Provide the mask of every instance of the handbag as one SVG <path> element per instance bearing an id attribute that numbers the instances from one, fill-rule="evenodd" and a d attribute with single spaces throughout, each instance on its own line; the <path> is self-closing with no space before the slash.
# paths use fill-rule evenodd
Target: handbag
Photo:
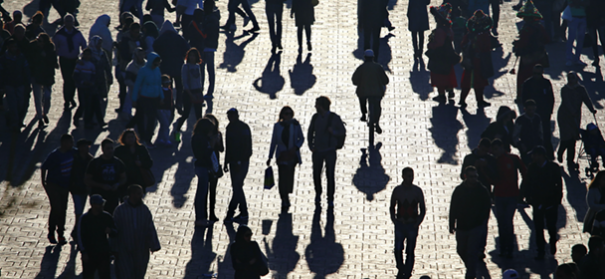
<path id="1" fill-rule="evenodd" d="M 156 181 L 153 173 L 150 169 L 142 168 L 144 167 L 139 167 L 141 175 L 142 181 L 141 179 L 142 184 L 141 186 L 147 188 L 145 187 L 150 187 L 154 185 Z"/>
<path id="2" fill-rule="evenodd" d="M 272 188 L 275 185 L 274 180 L 274 175 L 273 170 L 271 166 L 268 166 L 265 171 L 264 184 L 264 188 L 268 190 Z"/>

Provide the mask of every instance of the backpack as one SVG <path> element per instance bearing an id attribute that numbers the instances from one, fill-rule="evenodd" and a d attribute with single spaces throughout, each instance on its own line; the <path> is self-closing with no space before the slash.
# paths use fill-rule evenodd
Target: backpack
<path id="1" fill-rule="evenodd" d="M 346 129 L 344 126 L 345 126 L 343 121 L 343 127 L 344 132 L 343 135 L 337 136 L 335 136 L 337 142 L 336 149 L 342 149 L 344 145 L 346 137 Z M 331 112 L 328 118 L 327 122 L 329 123 L 326 127 L 326 132 L 328 128 L 329 128 L 332 121 L 332 116 L 335 114 Z M 312 125 L 315 126 L 315 123 L 317 115 L 316 113 L 313 117 L 312 121 Z M 330 137 L 332 136 L 331 134 Z"/>

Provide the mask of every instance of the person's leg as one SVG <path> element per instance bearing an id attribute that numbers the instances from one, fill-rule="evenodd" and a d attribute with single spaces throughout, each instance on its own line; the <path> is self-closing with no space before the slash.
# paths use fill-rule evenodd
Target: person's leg
<path id="1" fill-rule="evenodd" d="M 546 208 L 545 213 L 546 225 L 549 235 L 550 252 L 553 256 L 556 252 L 556 243 L 558 240 L 557 229 L 556 225 L 558 216 L 558 205 L 555 205 L 548 208 Z"/>
<path id="2" fill-rule="evenodd" d="M 188 94 L 183 93 L 183 86 L 181 77 L 180 75 L 178 76 L 172 77 L 174 80 L 176 94 L 175 103 L 175 107 L 177 111 L 183 115 L 184 115 L 183 110 L 183 108 L 186 103 L 190 103 L 189 96 L 184 96 Z"/>
<path id="3" fill-rule="evenodd" d="M 16 129 L 20 129 L 22 124 L 19 120 L 19 110 L 17 109 L 19 105 L 19 100 L 18 91 L 15 87 L 11 86 L 5 86 L 5 101 L 4 105 L 8 112 L 7 115 L 10 121 L 11 128 Z"/>
<path id="4" fill-rule="evenodd" d="M 363 30 L 363 34 L 364 38 L 363 43 L 363 47 L 364 51 L 371 48 L 372 30 L 372 28 L 368 27 L 364 27 Z M 376 57 L 376 54 L 375 55 Z"/>
<path id="5" fill-rule="evenodd" d="M 215 62 L 214 60 L 215 52 L 211 51 L 205 51 L 204 53 L 203 51 L 204 60 L 203 64 L 204 62 L 207 71 L 208 77 L 208 83 L 207 95 L 209 96 L 213 96 L 214 89 L 215 85 Z"/>
<path id="6" fill-rule="evenodd" d="M 578 20 L 577 31 L 577 41 L 576 41 L 574 59 L 573 61 L 578 62 L 580 61 L 580 57 L 582 53 L 585 35 L 586 29 L 586 18 L 582 18 Z"/>
<path id="7" fill-rule="evenodd" d="M 594 38 L 594 44 L 591 46 L 593 53 L 594 58 L 593 59 L 594 62 L 598 63 L 599 59 L 598 43 L 597 38 L 597 32 L 598 32 L 596 27 L 589 27 L 587 32 Z"/>
<path id="8" fill-rule="evenodd" d="M 461 92 L 459 104 L 466 104 L 466 102 L 465 101 L 470 92 L 471 87 L 466 87 L 466 86 L 461 88 Z"/>
<path id="9" fill-rule="evenodd" d="M 73 74 L 78 59 L 69 59 L 60 57 L 61 71 L 64 82 L 64 87 L 63 85 L 64 93 L 64 100 L 69 101 L 72 105 L 75 105 L 74 97 L 76 89 L 75 81 L 73 78 Z"/>
<path id="10" fill-rule="evenodd" d="M 476 270 L 478 259 L 480 253 L 483 248 L 483 242 L 486 236 L 486 226 L 482 225 L 474 228 L 469 231 L 468 239 L 467 244 L 467 258 L 466 265 L 467 269 L 466 274 L 466 278 L 476 278 Z"/>
<path id="11" fill-rule="evenodd" d="M 288 166 L 283 164 L 278 164 L 278 187 L 279 193 L 282 203 L 282 208 L 286 207 L 286 200 L 288 196 L 287 189 L 286 191 L 286 186 L 287 182 L 285 181 L 289 178 L 287 178 L 287 170 L 286 170 Z"/>
<path id="12" fill-rule="evenodd" d="M 195 218 L 196 222 L 200 221 L 204 221 L 208 219 L 207 216 L 207 205 L 208 185 L 209 187 L 208 180 L 208 169 L 203 167 L 195 167 L 195 172 L 197 176 L 198 180 L 197 189 L 196 191 L 194 204 L 196 217 Z"/>
<path id="13" fill-rule="evenodd" d="M 373 118 L 373 123 L 376 123 L 376 125 L 379 125 L 380 120 L 382 112 L 381 102 L 382 98 L 383 97 L 373 97 L 369 99 L 370 103 L 371 107 L 372 105 L 373 110 L 372 114 L 374 119 Z"/>
<path id="14" fill-rule="evenodd" d="M 456 249 L 459 256 L 464 263 L 468 270 L 468 264 L 469 258 L 468 260 L 469 253 L 468 249 L 470 238 L 469 240 L 470 232 L 471 231 L 463 230 L 456 230 L 455 235 L 457 245 Z"/>
<path id="15" fill-rule="evenodd" d="M 419 31 L 418 34 L 418 39 L 419 55 L 417 56 L 422 57 L 423 53 L 424 43 L 424 31 Z"/>
<path id="16" fill-rule="evenodd" d="M 93 94 L 91 97 L 92 101 L 90 104 L 91 109 L 92 113 L 96 117 L 97 123 L 101 126 L 105 124 L 105 122 L 103 118 L 103 114 L 101 106 L 102 104 L 102 97 L 98 94 Z"/>
<path id="17" fill-rule="evenodd" d="M 44 85 L 43 88 L 43 93 L 42 97 L 43 101 L 42 102 L 43 110 L 42 110 L 45 116 L 47 116 L 47 115 L 50 110 L 51 105 L 51 101 L 52 97 L 51 98 L 52 90 L 52 86 L 50 85 Z"/>
<path id="18" fill-rule="evenodd" d="M 247 207 L 245 198 L 245 194 L 243 190 L 243 182 L 247 173 L 248 162 L 241 162 L 241 164 L 234 163 L 230 163 L 229 167 L 230 167 L 232 182 L 233 194 L 231 202 L 229 205 L 228 216 L 231 217 L 235 211 L 235 209 L 239 206 L 241 216 L 248 216 Z"/>
<path id="19" fill-rule="evenodd" d="M 304 26 L 305 28 L 305 33 L 307 41 L 308 50 L 310 51 L 311 49 L 311 38 L 312 40 L 311 33 L 311 25 L 309 24 Z"/>
<path id="20" fill-rule="evenodd" d="M 270 38 L 272 45 L 273 49 L 277 47 L 277 42 L 275 26 L 275 5 L 269 4 L 267 2 L 265 9 L 267 19 L 269 27 L 269 32 Z M 280 5 L 282 5 L 281 2 Z"/>
<path id="21" fill-rule="evenodd" d="M 77 230 L 79 226 L 80 219 L 83 213 L 85 205 L 87 199 L 87 195 L 85 194 L 73 194 L 74 193 L 71 194 L 74 205 L 75 222 L 74 227 L 71 233 L 72 238 L 75 240 L 77 236 Z"/>
<path id="22" fill-rule="evenodd" d="M 240 169 L 238 175 L 238 187 L 240 190 L 239 205 L 239 209 L 242 216 L 248 216 L 248 210 L 247 203 L 244 190 L 243 188 L 244 184 L 244 181 L 247 175 L 249 168 L 249 161 L 243 161 L 242 160 Z"/>
<path id="23" fill-rule="evenodd" d="M 537 207 L 533 207 L 533 217 L 534 227 L 536 238 L 536 243 L 537 247 L 538 257 L 542 257 L 544 255 L 545 249 L 544 226 L 544 210 L 543 208 L 539 209 Z"/>
<path id="24" fill-rule="evenodd" d="M 406 232 L 404 228 L 404 225 L 398 222 L 394 224 L 394 251 L 396 266 L 399 271 L 399 273 L 404 273 L 405 266 L 404 265 L 403 259 L 404 241 L 406 236 L 405 234 Z"/>
<path id="25" fill-rule="evenodd" d="M 278 48 L 282 48 L 281 42 L 282 36 L 282 19 L 283 9 L 283 5 L 280 3 L 279 7 L 275 7 L 277 8 L 275 12 L 276 22 L 276 39 Z M 307 35 L 310 36 L 310 33 Z"/>
<path id="26" fill-rule="evenodd" d="M 416 242 L 418 234 L 418 228 L 413 224 L 409 224 L 405 226 L 407 238 L 406 256 L 405 265 L 405 274 L 409 277 L 412 273 L 415 261 L 415 250 Z"/>
<path id="27" fill-rule="evenodd" d="M 372 33 L 372 48 L 374 52 L 374 60 L 377 61 L 379 56 L 380 44 L 380 35 L 381 27 L 379 26 L 377 26 L 373 28 Z"/>
<path id="28" fill-rule="evenodd" d="M 165 142 L 169 141 L 171 111 L 169 110 L 162 109 L 157 111 L 158 118 L 160 121 L 160 129 L 158 133 L 158 139 L 160 139 Z"/>
<path id="29" fill-rule="evenodd" d="M 505 233 L 507 229 L 506 226 L 506 222 L 505 218 L 506 212 L 506 207 L 505 198 L 499 197 L 494 197 L 495 205 L 495 216 L 497 221 L 498 227 L 498 232 L 500 248 L 500 254 L 503 255 L 508 252 L 508 244 L 507 239 L 508 235 Z"/>
<path id="30" fill-rule="evenodd" d="M 99 279 L 110 279 L 111 277 L 111 272 L 110 274 L 111 268 L 111 259 L 110 254 L 103 254 L 98 256 L 98 264 L 97 268 L 99 277 Z"/>
<path id="31" fill-rule="evenodd" d="M 490 0 L 491 7 L 492 13 L 492 23 L 493 21 L 492 29 L 497 35 L 497 30 L 499 21 L 500 13 L 500 0 Z"/>
<path id="32" fill-rule="evenodd" d="M 605 25 L 604 25 L 597 27 L 598 37 L 601 45 L 601 49 L 604 55 L 605 55 Z M 596 42 L 596 38 L 595 36 L 595 40 Z M 596 43 L 595 44 L 596 46 Z"/>
<path id="33" fill-rule="evenodd" d="M 368 112 L 367 106 L 367 102 L 368 98 L 367 97 L 359 96 L 358 97 L 358 98 L 360 106 L 360 111 L 362 114 L 362 119 L 363 117 L 364 119 Z"/>
<path id="34" fill-rule="evenodd" d="M 334 197 L 335 189 L 335 168 L 337 156 L 336 150 L 331 151 L 327 152 L 325 159 L 326 163 L 326 168 L 327 186 L 328 202 L 329 206 L 333 206 Z"/>
<path id="35" fill-rule="evenodd" d="M 85 279 L 94 279 L 95 277 L 95 273 L 97 269 L 98 259 L 97 261 L 94 253 L 87 253 L 88 259 L 87 261 L 84 261 L 84 257 L 82 255 L 82 278 Z"/>
<path id="36" fill-rule="evenodd" d="M 198 104 L 193 104 L 195 116 L 196 116 L 196 121 L 202 118 L 203 114 L 203 110 L 202 103 L 196 103 Z"/>
<path id="37" fill-rule="evenodd" d="M 301 26 L 297 26 L 297 34 L 298 50 L 301 51 L 302 49 L 302 44 L 303 28 L 305 27 Z"/>
<path id="38" fill-rule="evenodd" d="M 321 196 L 322 192 L 322 185 L 321 172 L 323 168 L 325 153 L 322 153 L 318 151 L 316 151 L 312 153 L 313 172 L 313 176 L 314 186 L 316 194 L 316 202 L 319 202 L 319 197 Z"/>
<path id="39" fill-rule="evenodd" d="M 49 236 L 54 236 L 57 226 L 58 220 L 57 216 L 60 211 L 59 209 L 60 199 L 60 195 L 57 189 L 59 186 L 55 185 L 51 183 L 47 183 L 44 188 L 49 200 L 50 208 L 48 226 Z"/>
<path id="40" fill-rule="evenodd" d="M 581 21 L 577 18 L 573 18 L 569 23 L 568 34 L 566 45 L 566 57 L 567 63 L 572 63 L 574 62 L 574 58 L 573 45 L 575 40 L 576 40 L 578 29 L 579 21 Z"/>
<path id="41" fill-rule="evenodd" d="M 550 119 L 550 115 L 541 115 L 542 126 L 543 132 L 543 143 L 546 150 L 546 156 L 548 160 L 554 160 L 554 152 L 552 142 L 552 135 Z"/>
<path id="42" fill-rule="evenodd" d="M 80 117 L 81 119 L 85 112 L 86 100 L 86 94 L 83 89 L 78 89 L 77 94 L 78 92 L 78 106 L 74 115 L 73 120 L 75 127 L 79 123 Z"/>
<path id="43" fill-rule="evenodd" d="M 69 194 L 68 189 L 65 187 L 59 187 L 60 188 L 58 191 L 59 196 L 59 201 L 58 205 L 59 207 L 59 211 L 57 217 L 57 233 L 59 237 L 64 237 L 65 226 L 67 209 L 68 204 Z"/>
<path id="44" fill-rule="evenodd" d="M 94 112 L 93 108 L 95 105 L 94 103 L 95 99 L 91 89 L 83 89 L 84 101 L 84 118 L 85 126 L 88 127 L 92 126 L 92 120 Z M 80 91 L 80 89 L 77 90 Z"/>
<path id="45" fill-rule="evenodd" d="M 577 140 L 573 139 L 568 142 L 567 153 L 567 161 L 568 165 L 570 164 L 574 164 L 575 152 L 576 145 L 576 141 Z"/>
<path id="46" fill-rule="evenodd" d="M 190 114 L 192 107 L 191 98 L 189 94 L 183 93 L 183 112 L 181 116 L 177 121 L 176 131 L 181 131 L 181 128 L 184 123 L 188 118 Z"/>
<path id="47" fill-rule="evenodd" d="M 253 27 L 258 28 L 259 26 L 256 18 L 254 14 L 251 9 L 251 7 L 248 1 L 249 0 L 240 0 L 243 9 L 246 13 L 252 22 L 253 23 Z"/>
<path id="48" fill-rule="evenodd" d="M 44 115 L 43 106 L 43 98 L 42 85 L 39 84 L 33 81 L 32 86 L 32 92 L 34 96 L 35 107 L 36 111 L 36 117 L 39 121 L 40 120 L 42 119 Z"/>
<path id="49" fill-rule="evenodd" d="M 418 33 L 420 32 L 412 31 L 411 30 L 412 42 L 413 46 L 414 54 L 416 57 L 418 55 L 419 47 L 420 46 L 418 40 Z"/>
<path id="50" fill-rule="evenodd" d="M 209 216 L 210 220 L 216 220 L 218 219 L 215 214 L 216 195 L 216 191 L 218 182 L 218 178 L 214 175 L 210 175 L 209 180 L 209 199 L 208 197 L 209 203 Z"/>
<path id="51" fill-rule="evenodd" d="M 483 96 L 484 91 L 484 87 L 475 87 L 474 90 L 476 101 L 478 105 L 479 105 L 485 102 L 484 99 L 484 94 Z"/>
<path id="52" fill-rule="evenodd" d="M 146 136 L 145 141 L 151 144 L 154 134 L 156 125 L 157 117 L 157 110 L 158 100 L 154 98 L 150 98 L 147 103 L 145 111 L 145 124 Z"/>

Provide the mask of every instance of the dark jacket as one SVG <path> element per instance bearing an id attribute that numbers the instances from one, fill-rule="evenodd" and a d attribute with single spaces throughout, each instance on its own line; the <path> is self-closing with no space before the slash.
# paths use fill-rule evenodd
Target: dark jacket
<path id="1" fill-rule="evenodd" d="M 534 163 L 531 163 L 528 169 L 527 174 L 523 180 L 521 186 L 521 194 L 525 197 L 527 202 L 533 206 L 537 206 L 541 205 L 546 206 L 556 206 L 560 204 L 563 196 L 562 189 L 562 178 L 559 165 L 547 160 L 544 166 L 540 166 Z"/>
<path id="2" fill-rule="evenodd" d="M 107 52 L 101 48 L 102 55 L 98 60 L 94 58 L 90 61 L 95 65 L 95 83 L 97 92 L 103 96 L 107 96 L 107 92 L 109 91 L 110 86 L 113 82 L 113 79 L 111 70 L 111 66 Z"/>
<path id="3" fill-rule="evenodd" d="M 532 76 L 523 83 L 522 92 L 522 101 L 524 102 L 529 99 L 533 99 L 536 103 L 537 107 L 536 111 L 544 120 L 547 116 L 549 119 L 553 112 L 555 100 L 554 94 L 551 83 L 548 79 L 544 78 L 537 78 Z"/>
<path id="4" fill-rule="evenodd" d="M 531 119 L 527 114 L 523 114 L 515 120 L 515 126 L 513 134 L 513 141 L 515 145 L 519 148 L 522 153 L 526 153 L 538 145 L 543 145 L 543 135 L 541 117 L 536 113 Z M 523 157 L 526 154 L 522 154 Z"/>
<path id="5" fill-rule="evenodd" d="M 159 36 L 155 41 L 153 45 L 154 51 L 161 57 L 162 61 L 160 69 L 163 74 L 167 74 L 174 78 L 175 77 L 181 77 L 181 69 L 184 62 L 185 56 L 190 47 L 186 40 L 181 36 L 174 32 L 170 31 L 166 31 Z"/>
<path id="6" fill-rule="evenodd" d="M 602 267 L 602 259 L 599 259 L 599 257 L 593 253 L 588 253 L 581 261 L 579 265 L 580 273 L 578 279 L 591 279 L 604 278 Z"/>
<path id="7" fill-rule="evenodd" d="M 78 235 L 78 242 L 79 250 L 83 253 L 90 253 L 99 254 L 103 253 L 107 254 L 111 254 L 111 249 L 105 229 L 110 227 L 111 231 L 110 236 L 112 237 L 117 236 L 117 230 L 113 218 L 109 213 L 104 211 L 100 215 L 94 216 L 90 210 L 82 216 L 79 224 Z"/>
<path id="8" fill-rule="evenodd" d="M 93 158 L 93 157 L 90 153 L 84 158 L 81 157 L 78 152 L 76 152 L 72 166 L 71 174 L 70 179 L 70 187 L 69 189 L 72 194 L 88 195 L 90 191 L 84 182 L 85 177 L 86 173 L 86 169 L 89 163 Z"/>
<path id="9" fill-rule="evenodd" d="M 501 106 L 498 111 L 496 121 L 489 124 L 485 131 L 481 134 L 481 138 L 487 138 L 493 140 L 497 138 L 501 140 L 505 149 L 510 153 L 512 142 L 512 136 L 514 129 L 514 124 L 512 121 L 508 122 L 504 122 L 504 119 L 510 114 L 517 114 L 509 108 L 505 106 Z"/>
<path id="10" fill-rule="evenodd" d="M 491 200 L 489 192 L 484 186 L 480 184 L 473 186 L 467 186 L 463 183 L 456 187 L 452 195 L 450 207 L 449 220 L 450 228 L 454 228 L 457 230 L 470 230 L 486 223 L 489 217 L 491 206 Z"/>
<path id="11" fill-rule="evenodd" d="M 232 264 L 235 271 L 234 278 L 237 279 L 255 279 L 260 278 L 257 271 L 257 264 L 261 264 L 262 259 L 261 256 L 262 253 L 257 242 L 255 241 L 246 242 L 244 239 L 245 234 L 252 232 L 247 226 L 240 226 L 236 235 L 236 241 L 231 246 L 230 252 L 232 259 Z M 255 264 L 250 264 L 251 259 L 256 259 Z"/>
<path id="12" fill-rule="evenodd" d="M 252 154 L 252 141 L 251 132 L 249 126 L 245 123 L 239 120 L 228 123 L 226 129 L 226 133 L 225 137 L 226 143 L 225 164 L 232 163 L 239 161 L 248 161 Z"/>
<path id="13" fill-rule="evenodd" d="M 130 153 L 130 148 L 127 146 L 120 146 L 116 148 L 114 152 L 114 156 L 121 160 L 124 164 L 127 177 L 127 185 L 136 184 L 140 185 L 144 184 L 141 172 L 141 168 L 150 169 L 153 165 L 153 161 L 146 147 L 142 145 L 137 145 L 134 153 Z M 141 167 L 137 166 L 135 162 L 137 159 L 141 161 Z"/>
<path id="14" fill-rule="evenodd" d="M 194 155 L 196 159 L 195 164 L 196 167 L 203 167 L 209 170 L 213 168 L 211 157 L 214 151 L 210 144 L 206 135 L 198 134 L 194 134 L 191 139 L 191 145 Z"/>
<path id="15" fill-rule="evenodd" d="M 133 55 L 137 47 L 142 47 L 145 51 L 147 48 L 144 38 L 142 34 L 140 34 L 138 39 L 132 39 L 129 32 L 128 32 L 122 36 L 121 40 L 118 45 L 118 49 L 120 64 L 122 64 L 126 67 L 133 57 Z"/>
<path id="16" fill-rule="evenodd" d="M 324 117 L 319 113 L 315 113 L 312 118 L 311 123 L 309 126 L 307 136 L 307 142 L 310 150 L 321 151 L 336 150 L 338 144 L 337 140 L 337 136 L 343 136 L 346 132 L 344 125 L 339 115 L 329 111 Z M 327 130 L 331 127 L 332 128 L 334 135 L 330 134 Z"/>
<path id="17" fill-rule="evenodd" d="M 205 35 L 204 44 L 204 48 L 218 49 L 219 31 L 220 10 L 216 10 L 210 14 L 206 14 L 204 19 L 202 31 Z M 200 49 L 201 52 L 204 49 Z"/>
<path id="18" fill-rule="evenodd" d="M 463 181 L 464 179 L 464 170 L 469 166 L 474 166 L 477 168 L 479 176 L 479 180 L 484 186 L 488 186 L 492 183 L 490 181 L 497 177 L 497 166 L 496 159 L 492 155 L 488 154 L 480 157 L 477 153 L 477 149 L 474 149 L 472 152 L 464 157 L 460 176 Z M 481 160 L 485 160 L 485 165 L 481 166 L 477 163 Z"/>
<path id="19" fill-rule="evenodd" d="M 42 48 L 37 41 L 32 41 L 29 48 L 30 50 L 30 54 L 31 60 L 30 67 L 32 79 L 32 82 L 46 86 L 54 85 L 55 81 L 55 70 L 59 68 L 57 56 L 54 45 L 48 45 Z"/>
<path id="20" fill-rule="evenodd" d="M 30 68 L 28 62 L 23 54 L 19 54 L 16 56 L 6 52 L 0 57 L 0 88 L 7 86 L 13 86 L 17 87 L 22 86 L 29 87 L 31 82 L 30 75 Z"/>
<path id="21" fill-rule="evenodd" d="M 372 61 L 366 61 L 356 69 L 352 77 L 353 84 L 357 86 L 356 92 L 357 96 L 362 97 L 371 97 L 384 96 L 385 92 L 386 86 L 389 82 L 389 79 L 381 65 Z"/>

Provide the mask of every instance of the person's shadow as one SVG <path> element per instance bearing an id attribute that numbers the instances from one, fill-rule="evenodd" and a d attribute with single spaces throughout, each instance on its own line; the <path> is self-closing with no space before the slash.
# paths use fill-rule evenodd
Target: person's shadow
<path id="1" fill-rule="evenodd" d="M 281 52 L 276 53 L 272 54 L 262 74 L 262 77 L 257 78 L 253 83 L 254 88 L 258 91 L 264 93 L 269 94 L 270 99 L 277 99 L 276 93 L 282 90 L 285 82 L 284 79 L 280 74 Z"/>
<path id="2" fill-rule="evenodd" d="M 174 158 L 179 158 L 177 162 L 178 166 L 174 176 L 175 181 L 171 189 L 171 194 L 173 197 L 173 205 L 177 208 L 182 208 L 188 198 L 185 196 L 191 187 L 192 181 L 195 175 L 195 171 L 193 162 L 188 155 L 192 154 L 191 143 L 191 132 L 193 129 L 189 128 L 181 134 L 181 141 L 182 139 L 180 150 L 174 154 Z M 189 117 L 187 121 L 187 126 L 190 127 L 195 124 L 195 117 Z M 195 192 L 189 194 L 190 198 L 195 196 Z"/>
<path id="3" fill-rule="evenodd" d="M 577 172 L 572 172 L 566 173 L 561 166 L 561 172 L 567 192 L 567 199 L 570 204 L 576 213 L 576 218 L 579 222 L 583 222 L 585 216 L 588 209 L 586 201 L 586 197 L 587 193 L 586 183 L 581 181 L 578 176 L 580 174 Z"/>
<path id="4" fill-rule="evenodd" d="M 76 242 L 72 242 L 70 246 L 70 252 L 69 259 L 63 271 L 57 278 L 58 279 L 63 279 L 74 278 L 75 276 L 75 272 L 76 260 L 79 253 L 79 251 L 75 243 Z"/>
<path id="5" fill-rule="evenodd" d="M 462 114 L 464 122 L 467 128 L 466 135 L 467 135 L 468 145 L 469 149 L 473 150 L 477 146 L 479 142 L 481 137 L 481 133 L 486 129 L 490 122 L 490 119 L 486 117 L 483 107 L 477 108 L 477 110 L 475 115 L 470 114 L 466 109 L 462 108 L 460 110 Z"/>
<path id="6" fill-rule="evenodd" d="M 40 266 L 40 271 L 35 278 L 36 279 L 51 278 L 55 278 L 55 275 L 58 263 L 62 248 L 62 245 L 50 245 L 46 247 Z"/>
<path id="7" fill-rule="evenodd" d="M 220 274 L 220 278 L 233 278 L 234 274 L 234 270 L 232 265 L 231 252 L 230 253 L 231 247 L 235 240 L 236 233 L 233 222 L 224 223 L 225 229 L 227 233 L 229 241 L 229 244 L 225 252 L 224 256 L 218 256 L 217 260 L 218 274 Z"/>
<path id="8" fill-rule="evenodd" d="M 223 63 L 219 64 L 219 68 L 226 69 L 230 72 L 235 72 L 237 71 L 236 67 L 241 63 L 245 54 L 245 49 L 246 45 L 253 41 L 259 34 L 258 33 L 254 33 L 247 39 L 239 45 L 235 43 L 235 40 L 248 36 L 248 33 L 244 33 L 236 37 L 234 36 L 233 32 L 226 32 L 225 47 L 225 51 L 223 54 Z"/>
<path id="9" fill-rule="evenodd" d="M 333 208 L 328 208 L 327 213 L 327 218 L 325 230 L 325 235 L 322 235 L 322 231 L 320 223 L 321 213 L 321 206 L 316 206 L 313 218 L 312 226 L 312 230 L 310 238 L 311 242 L 307 247 L 305 251 L 305 257 L 310 271 L 315 273 L 315 279 L 322 279 L 329 275 L 337 272 L 344 261 L 344 251 L 342 245 L 336 242 L 336 238 L 334 228 L 334 213 Z"/>
<path id="10" fill-rule="evenodd" d="M 359 167 L 353 177 L 353 183 L 357 188 L 360 191 L 367 195 L 366 199 L 369 201 L 373 201 L 375 194 L 385 189 L 387 184 L 390 180 L 390 177 L 386 174 L 381 162 L 382 157 L 380 153 L 380 149 L 383 143 L 379 142 L 374 147 L 370 147 L 367 149 L 361 149 L 362 153 L 360 160 Z"/>
<path id="11" fill-rule="evenodd" d="M 391 48 L 389 44 L 389 39 L 396 36 L 391 33 L 390 33 L 385 36 L 381 38 L 380 39 L 380 47 L 379 45 L 380 51 L 379 56 L 377 60 L 379 60 L 377 62 L 381 64 L 387 72 L 392 73 L 392 71 L 389 67 L 389 64 L 392 59 L 392 52 Z"/>
<path id="12" fill-rule="evenodd" d="M 300 257 L 300 255 L 296 251 L 299 236 L 293 235 L 292 214 L 290 213 L 281 213 L 277 222 L 276 234 L 272 244 L 272 250 L 269 246 L 267 242 L 263 241 L 265 245 L 265 250 L 270 263 L 270 269 L 275 271 L 272 275 L 273 278 L 287 278 L 289 273 L 295 269 Z"/>
<path id="13" fill-rule="evenodd" d="M 434 142 L 443 152 L 437 162 L 455 165 L 459 162 L 456 156 L 457 146 L 459 142 L 457 134 L 459 130 L 463 128 L 462 123 L 457 118 L 458 108 L 451 104 L 440 104 L 437 106 L 433 107 L 431 122 L 432 126 L 430 129 Z"/>
<path id="14" fill-rule="evenodd" d="M 291 88 L 293 88 L 296 95 L 302 95 L 308 90 L 312 88 L 315 84 L 317 79 L 313 72 L 313 66 L 311 63 L 311 53 L 308 53 L 303 63 L 302 55 L 299 51 L 298 57 L 297 55 L 296 63 L 293 67 L 293 69 L 288 71 L 290 76 Z"/>
<path id="15" fill-rule="evenodd" d="M 430 83 L 430 72 L 426 70 L 426 67 L 423 59 L 421 58 L 415 60 L 413 65 L 412 70 L 409 75 L 409 79 L 413 92 L 417 93 L 422 101 L 426 101 L 428 98 L 430 93 L 434 91 Z"/>
<path id="16" fill-rule="evenodd" d="M 198 278 L 201 276 L 204 278 L 211 277 L 214 272 L 210 270 L 213 262 L 217 255 L 217 254 L 212 251 L 213 230 L 214 226 L 212 226 L 202 228 L 196 227 L 195 231 L 191 240 L 191 259 L 186 266 L 184 278 Z"/>

